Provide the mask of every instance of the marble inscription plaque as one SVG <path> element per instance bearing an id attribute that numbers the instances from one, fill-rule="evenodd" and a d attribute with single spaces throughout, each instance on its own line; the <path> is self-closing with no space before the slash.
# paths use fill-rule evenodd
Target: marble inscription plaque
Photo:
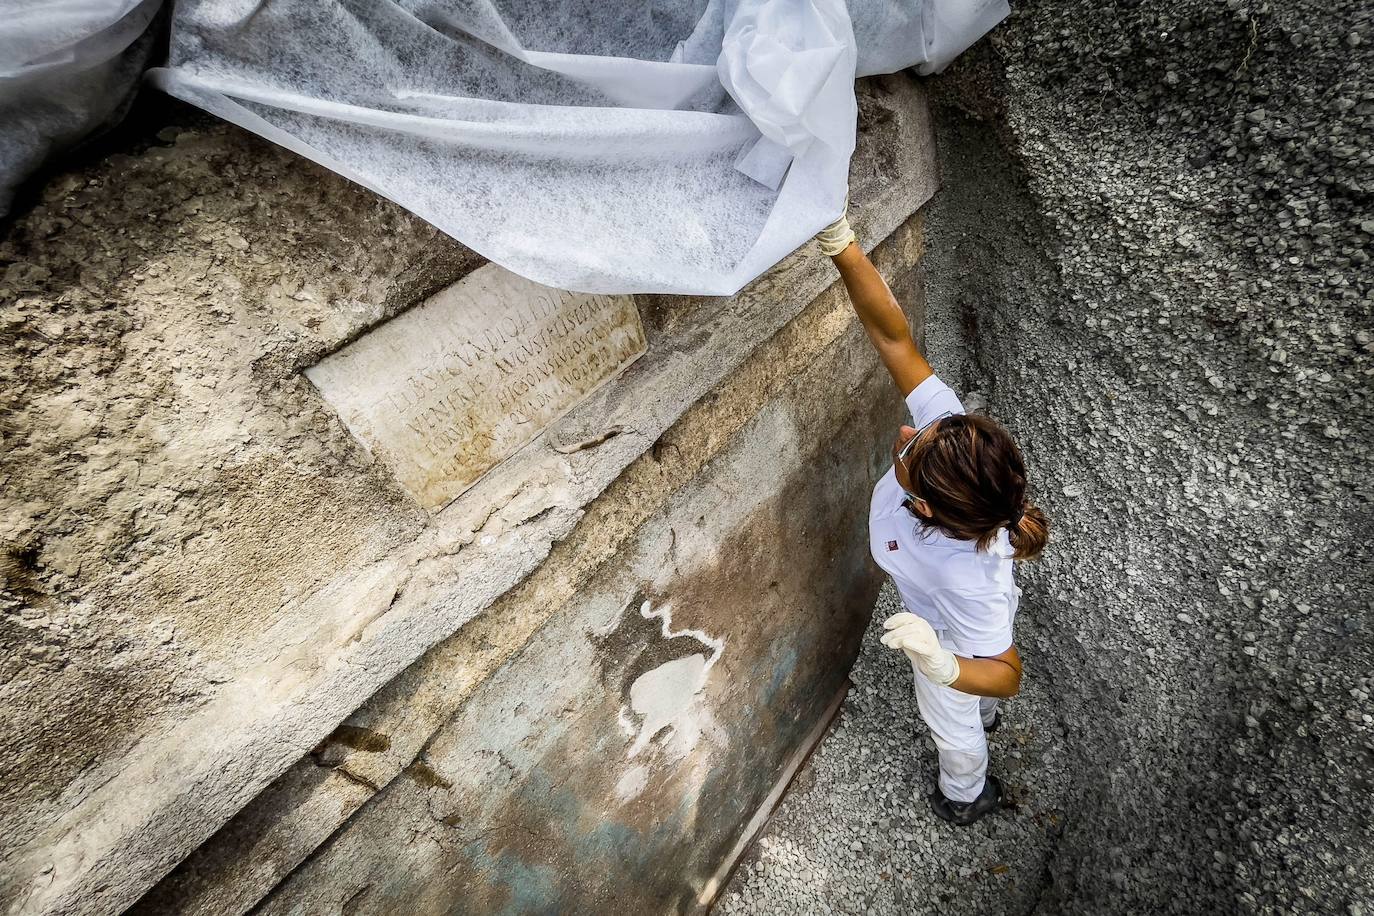
<path id="1" fill-rule="evenodd" d="M 440 509 L 646 351 L 645 337 L 635 304 L 631 296 L 571 293 L 536 284 L 490 263 L 420 305 L 379 326 L 304 372 L 356 437 L 426 509 Z"/>

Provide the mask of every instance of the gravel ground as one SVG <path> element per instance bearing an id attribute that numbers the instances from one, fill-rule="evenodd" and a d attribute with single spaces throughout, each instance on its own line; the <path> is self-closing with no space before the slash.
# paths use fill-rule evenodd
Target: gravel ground
<path id="1" fill-rule="evenodd" d="M 1374 914 L 1374 835 L 1368 812 L 1374 773 L 1370 448 L 1374 303 L 1368 263 L 1374 224 L 1372 9 L 1355 1 L 1276 7 L 1238 1 L 1105 4 L 1064 0 L 1023 3 L 991 40 L 934 83 L 944 185 L 929 215 L 928 345 L 940 373 L 1018 433 L 1055 532 L 1048 556 L 1019 574 L 1026 593 L 1017 630 L 1029 677 L 994 745 L 994 767 L 1010 784 L 1012 804 L 967 832 L 942 826 L 924 806 L 935 765 L 904 665 L 868 634 L 843 715 L 720 900 L 720 913 L 1299 913 Z M 887 594 L 874 618 L 895 610 Z"/>

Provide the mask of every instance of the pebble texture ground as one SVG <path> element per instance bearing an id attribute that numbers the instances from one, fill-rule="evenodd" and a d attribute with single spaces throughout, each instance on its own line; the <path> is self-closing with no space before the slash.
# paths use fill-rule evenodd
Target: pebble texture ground
<path id="1" fill-rule="evenodd" d="M 937 823 L 923 801 L 934 776 L 934 754 L 914 707 L 907 665 L 876 643 L 876 621 L 896 610 L 890 590 L 877 608 L 841 717 L 720 899 L 719 913 L 1291 913 L 1374 914 L 1374 739 L 1370 466 L 1374 312 L 1367 252 L 1374 234 L 1372 10 L 1361 1 L 1298 5 L 1150 1 L 1128 5 L 1028 1 L 978 51 L 934 82 L 944 178 L 929 224 L 929 348 L 940 372 L 1019 435 L 1054 530 L 1050 554 L 1019 573 L 1026 594 L 1017 630 L 1029 677 L 993 742 L 994 767 L 1011 787 L 1008 807 L 964 832 Z"/>

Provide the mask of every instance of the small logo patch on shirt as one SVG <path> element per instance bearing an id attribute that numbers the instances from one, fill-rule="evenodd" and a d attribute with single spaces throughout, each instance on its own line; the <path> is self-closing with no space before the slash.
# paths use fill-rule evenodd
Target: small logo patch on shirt
<path id="1" fill-rule="evenodd" d="M 897 551 L 899 549 L 897 540 L 888 540 L 886 546 L 888 551 L 891 552 Z"/>

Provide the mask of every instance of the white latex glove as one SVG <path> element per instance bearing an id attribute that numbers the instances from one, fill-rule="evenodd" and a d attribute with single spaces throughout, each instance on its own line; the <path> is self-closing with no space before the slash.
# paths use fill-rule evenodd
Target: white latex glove
<path id="1" fill-rule="evenodd" d="M 940 646 L 933 628 L 926 620 L 908 612 L 894 614 L 883 623 L 887 631 L 881 638 L 881 642 L 890 648 L 902 650 L 921 672 L 929 679 L 939 684 L 948 686 L 958 679 L 960 672 L 958 661 L 954 654 Z"/>
<path id="2" fill-rule="evenodd" d="M 857 241 L 857 236 L 849 225 L 846 212 L 815 236 L 820 246 L 821 252 L 828 257 L 833 257 L 839 254 L 853 241 Z"/>

